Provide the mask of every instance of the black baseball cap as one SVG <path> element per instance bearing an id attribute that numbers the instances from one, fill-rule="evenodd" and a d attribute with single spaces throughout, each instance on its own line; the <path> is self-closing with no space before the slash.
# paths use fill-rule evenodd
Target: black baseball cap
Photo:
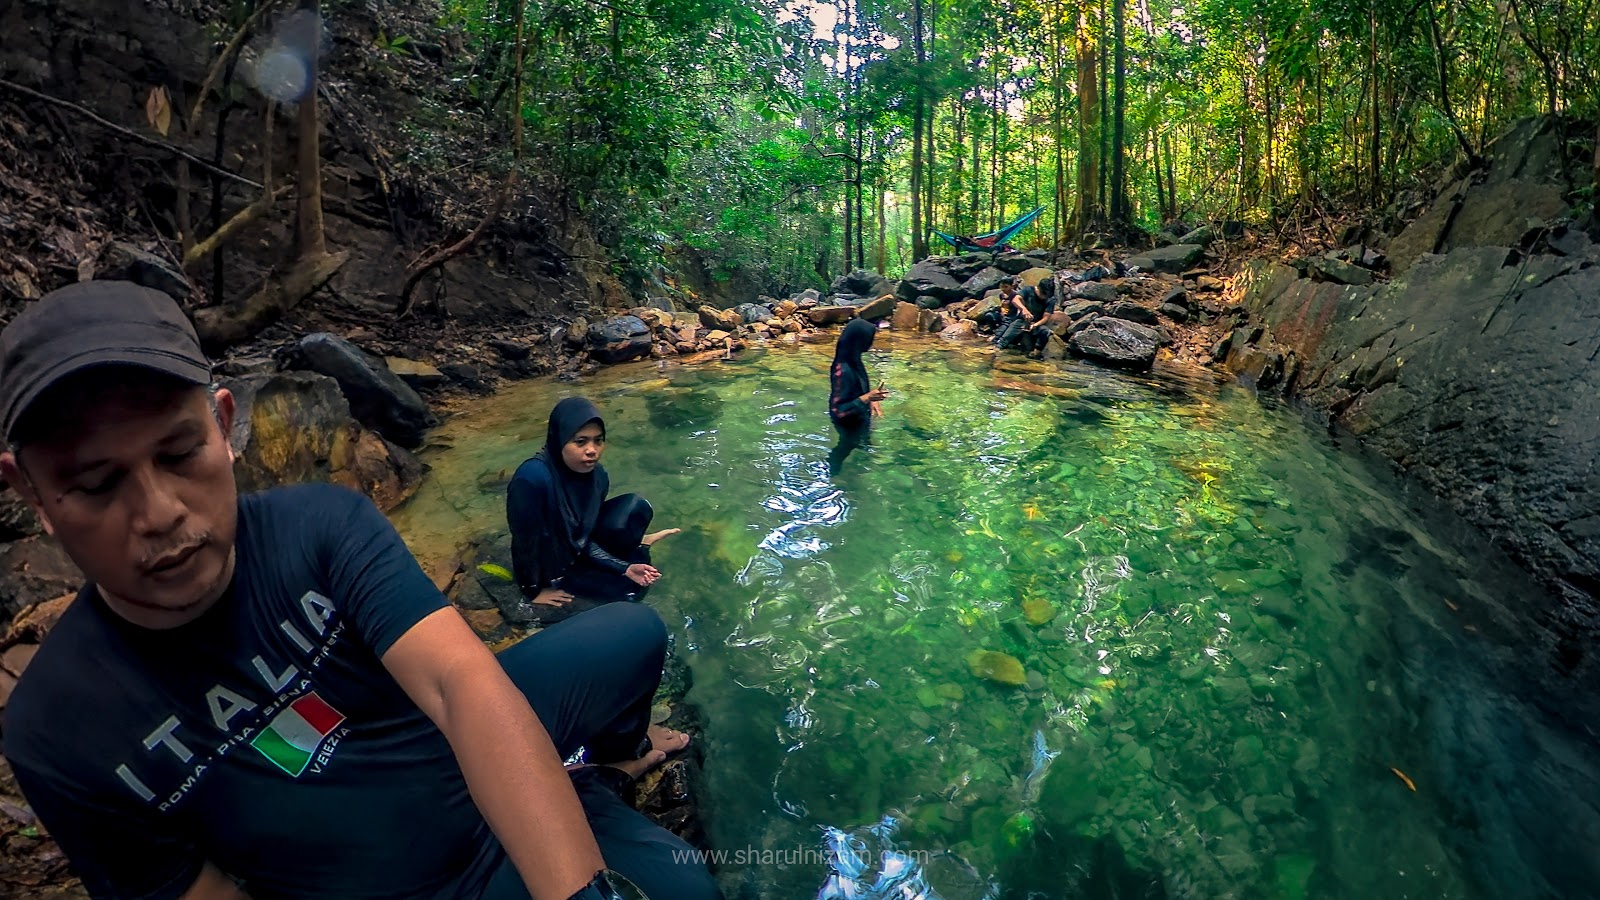
<path id="1" fill-rule="evenodd" d="M 93 366 L 123 364 L 155 370 L 198 385 L 210 384 L 211 365 L 187 316 L 168 294 L 130 282 L 106 280 L 82 282 L 56 290 L 27 306 L 0 334 L 0 431 L 8 441 L 29 406 L 49 388 L 71 374 Z"/>

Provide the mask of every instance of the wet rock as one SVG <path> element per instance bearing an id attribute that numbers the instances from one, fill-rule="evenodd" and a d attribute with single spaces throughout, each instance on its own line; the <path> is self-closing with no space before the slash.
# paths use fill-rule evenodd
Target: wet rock
<path id="1" fill-rule="evenodd" d="M 775 315 L 781 319 L 786 319 L 793 315 L 797 311 L 798 306 L 794 301 L 788 300 L 782 300 L 774 308 Z"/>
<path id="2" fill-rule="evenodd" d="M 936 297 L 929 295 L 920 295 L 915 298 L 915 304 L 920 308 L 928 310 L 938 309 L 946 305 L 943 301 Z"/>
<path id="3" fill-rule="evenodd" d="M 1106 304 L 1114 303 L 1119 299 L 1119 293 L 1114 286 L 1100 282 L 1088 282 L 1076 285 L 1071 290 L 1070 296 L 1074 298 L 1088 300 Z"/>
<path id="4" fill-rule="evenodd" d="M 1155 326 L 1159 324 L 1159 318 L 1156 312 L 1130 301 L 1117 301 L 1107 306 L 1104 315 L 1117 319 L 1146 325 Z"/>
<path id="5" fill-rule="evenodd" d="M 1059 311 L 1070 319 L 1076 321 L 1091 316 L 1097 316 L 1104 313 L 1106 308 L 1103 303 L 1092 301 L 1073 302 Z"/>
<path id="6" fill-rule="evenodd" d="M 783 327 L 783 331 L 788 334 L 798 334 L 804 330 L 804 325 L 800 322 L 798 318 L 791 318 L 784 323 Z"/>
<path id="7" fill-rule="evenodd" d="M 1000 286 L 1001 282 L 1008 277 L 1006 272 L 996 267 L 988 267 L 978 272 L 961 285 L 962 292 L 968 296 L 980 296 Z"/>
<path id="8" fill-rule="evenodd" d="M 704 340 L 708 343 L 714 345 L 721 345 L 731 337 L 730 333 L 720 330 L 713 330 L 706 335 Z"/>
<path id="9" fill-rule="evenodd" d="M 1071 336 L 1069 346 L 1073 353 L 1108 367 L 1138 372 L 1150 371 L 1161 339 L 1154 330 L 1145 326 L 1115 318 L 1097 317 L 1084 328 Z"/>
<path id="10" fill-rule="evenodd" d="M 483 371 L 477 366 L 469 363 L 449 363 L 438 366 L 439 370 L 450 380 L 475 393 L 486 393 L 492 390 Z"/>
<path id="11" fill-rule="evenodd" d="M 1182 243 L 1167 247 L 1154 249 L 1129 258 L 1124 262 L 1129 268 L 1136 267 L 1143 272 L 1174 274 L 1180 274 L 1200 260 L 1204 253 L 1204 247 L 1197 244 Z"/>
<path id="12" fill-rule="evenodd" d="M 920 309 L 914 304 L 901 301 L 897 304 L 891 321 L 891 328 L 896 331 L 908 332 L 921 330 L 922 314 L 927 311 Z"/>
<path id="13" fill-rule="evenodd" d="M 1052 334 L 1041 352 L 1041 359 L 1053 361 L 1065 359 L 1069 354 L 1068 344 L 1058 335 Z"/>
<path id="14" fill-rule="evenodd" d="M 1044 676 L 1038 671 L 1030 670 L 1026 673 L 1025 680 L 1025 685 L 1028 690 L 1036 692 L 1041 691 L 1045 688 L 1046 682 Z"/>
<path id="15" fill-rule="evenodd" d="M 860 306 L 856 314 L 858 317 L 871 320 L 878 320 L 894 314 L 897 302 L 894 294 L 885 293 L 870 302 Z"/>
<path id="16" fill-rule="evenodd" d="M 947 325 L 945 318 L 932 310 L 918 309 L 918 317 L 917 330 L 923 332 L 939 332 Z"/>
<path id="17" fill-rule="evenodd" d="M 1331 282 L 1342 285 L 1361 286 L 1373 284 L 1374 279 L 1372 273 L 1368 270 L 1341 260 L 1325 258 L 1311 259 L 1308 264 L 1308 270 L 1312 280 Z"/>
<path id="18" fill-rule="evenodd" d="M 487 342 L 489 347 L 495 351 L 504 359 L 512 361 L 519 361 L 528 359 L 532 351 L 530 346 L 502 339 L 492 339 Z"/>
<path id="19" fill-rule="evenodd" d="M 816 306 L 804 311 L 804 315 L 812 324 L 820 326 L 841 324 L 855 317 L 857 313 L 857 308 L 853 306 Z"/>
<path id="20" fill-rule="evenodd" d="M 189 300 L 193 292 L 188 280 L 170 261 L 163 257 L 124 242 L 113 242 L 106 250 L 95 277 L 106 280 L 127 280 L 167 294 L 181 303 Z"/>
<path id="21" fill-rule="evenodd" d="M 442 372 L 430 363 L 399 357 L 384 357 L 386 368 L 414 389 L 429 389 L 443 386 L 448 380 Z"/>
<path id="22" fill-rule="evenodd" d="M 702 326 L 708 329 L 720 329 L 731 332 L 743 323 L 743 318 L 736 310 L 722 310 L 706 305 L 702 305 L 697 312 Z"/>
<path id="23" fill-rule="evenodd" d="M 325 482 L 341 484 L 367 494 L 382 509 L 391 509 L 415 492 L 420 483 L 424 468 L 409 452 L 364 428 L 352 417 L 348 401 L 333 378 L 305 372 L 284 372 L 222 381 L 235 398 L 236 413 L 230 439 L 236 458 L 233 470 L 240 492 L 260 490 L 286 483 Z"/>
<path id="24" fill-rule="evenodd" d="M 965 296 L 961 282 L 955 278 L 950 270 L 940 265 L 935 260 L 924 260 L 911 267 L 901 282 L 898 293 L 901 298 L 910 300 L 923 295 L 936 297 L 945 303 L 958 301 Z"/>
<path id="25" fill-rule="evenodd" d="M 0 610 L 8 620 L 27 606 L 56 598 L 78 589 L 84 581 L 83 575 L 55 540 L 45 535 L 37 535 L 0 546 Z"/>
<path id="26" fill-rule="evenodd" d="M 975 323 L 969 320 L 961 320 L 951 324 L 939 333 L 939 337 L 950 340 L 957 340 L 976 337 L 978 333 Z"/>
<path id="27" fill-rule="evenodd" d="M 967 656 L 967 663 L 974 676 L 997 683 L 1013 686 L 1021 686 L 1026 682 L 1025 671 L 1020 661 L 1008 654 L 996 651 L 975 650 Z"/>
<path id="28" fill-rule="evenodd" d="M 765 306 L 754 304 L 743 304 L 735 308 L 742 320 L 745 325 L 771 322 L 774 318 L 773 312 Z"/>
<path id="29" fill-rule="evenodd" d="M 614 364 L 641 357 L 649 353 L 653 342 L 650 329 L 640 318 L 630 315 L 613 317 L 590 327 L 588 334 L 588 341 L 593 357 L 603 363 Z"/>
<path id="30" fill-rule="evenodd" d="M 402 447 L 413 448 L 419 446 L 426 430 L 437 425 L 438 421 L 415 391 L 393 374 L 381 360 L 367 354 L 341 338 L 325 333 L 317 333 L 303 337 L 294 350 L 292 367 L 322 374 L 334 379 L 349 402 L 350 412 L 356 419 Z"/>
<path id="31" fill-rule="evenodd" d="M 0 542 L 16 540 L 42 533 L 42 528 L 32 509 L 19 493 L 4 482 L 0 482 Z"/>

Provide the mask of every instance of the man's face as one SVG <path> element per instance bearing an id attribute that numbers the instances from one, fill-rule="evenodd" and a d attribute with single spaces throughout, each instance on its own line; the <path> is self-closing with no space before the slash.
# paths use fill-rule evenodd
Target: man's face
<path id="1" fill-rule="evenodd" d="M 170 628 L 199 616 L 224 591 L 231 576 L 237 512 L 232 449 L 226 437 L 235 409 L 230 393 L 218 390 L 214 415 L 204 388 L 149 376 L 111 377 L 101 374 L 91 383 L 85 379 L 40 398 L 45 410 L 60 409 L 73 420 L 47 429 L 13 454 L 0 454 L 0 473 L 28 499 L 43 524 L 118 612 L 136 623 Z"/>

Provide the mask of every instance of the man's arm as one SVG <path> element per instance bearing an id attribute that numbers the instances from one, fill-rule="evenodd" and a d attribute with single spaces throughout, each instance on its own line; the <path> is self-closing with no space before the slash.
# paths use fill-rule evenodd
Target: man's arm
<path id="1" fill-rule="evenodd" d="M 442 608 L 423 619 L 397 639 L 380 659 L 403 689 L 443 732 L 456 754 L 473 799 L 521 875 L 533 900 L 566 900 L 588 883 L 604 866 L 600 851 L 555 746 L 523 695 L 511 681 L 493 655 L 453 608 Z"/>
<path id="2" fill-rule="evenodd" d="M 208 862 L 204 866 L 194 884 L 181 896 L 180 900 L 249 900 L 248 895 L 231 879 L 214 866 Z"/>

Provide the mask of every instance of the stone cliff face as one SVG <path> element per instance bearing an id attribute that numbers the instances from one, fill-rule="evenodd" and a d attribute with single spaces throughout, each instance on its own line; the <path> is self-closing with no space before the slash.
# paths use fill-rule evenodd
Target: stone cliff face
<path id="1" fill-rule="evenodd" d="M 1439 193 L 1432 206 L 1391 240 L 1376 237 L 1367 244 L 1389 254 L 1393 278 L 1375 285 L 1349 285 L 1274 263 L 1254 263 L 1236 278 L 1232 296 L 1249 316 L 1218 351 L 1229 368 L 1263 389 L 1281 390 L 1319 410 L 1429 486 L 1542 580 L 1564 602 L 1545 617 L 1556 636 L 1555 660 L 1562 668 L 1596 670 L 1590 649 L 1600 628 L 1600 301 L 1600 248 L 1590 241 L 1596 221 L 1568 206 L 1586 167 L 1566 164 L 1576 148 L 1562 139 L 1564 123 L 1541 119 L 1521 124 L 1489 149 L 1487 171 L 1461 174 Z"/>

